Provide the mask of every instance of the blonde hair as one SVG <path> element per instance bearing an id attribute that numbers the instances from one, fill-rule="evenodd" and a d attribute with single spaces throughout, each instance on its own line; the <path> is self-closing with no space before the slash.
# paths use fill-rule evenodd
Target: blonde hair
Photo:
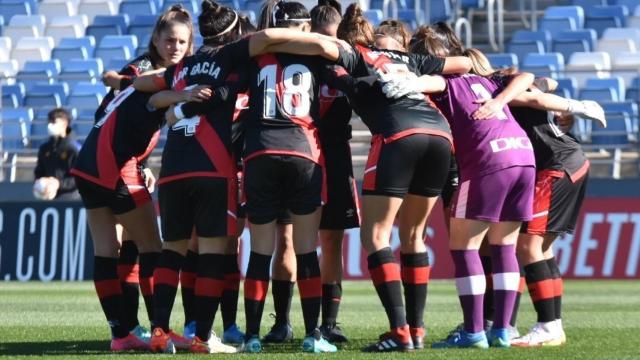
<path id="1" fill-rule="evenodd" d="M 505 76 L 514 75 L 516 72 L 515 68 L 510 68 L 498 70 L 495 70 L 490 63 L 489 59 L 479 50 L 474 48 L 470 48 L 463 51 L 463 55 L 469 58 L 472 62 L 472 68 L 470 73 L 485 77 L 489 77 L 497 74 Z"/>

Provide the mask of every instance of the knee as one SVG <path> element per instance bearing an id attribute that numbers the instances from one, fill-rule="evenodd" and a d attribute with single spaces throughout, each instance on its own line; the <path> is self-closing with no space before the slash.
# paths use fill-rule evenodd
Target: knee
<path id="1" fill-rule="evenodd" d="M 102 257 L 115 258 L 119 257 L 120 244 L 115 238 L 111 241 L 100 241 L 96 243 L 94 241 L 94 255 Z"/>
<path id="2" fill-rule="evenodd" d="M 169 250 L 180 254 L 184 256 L 186 255 L 187 250 L 189 241 L 185 239 L 186 240 L 182 240 L 166 242 L 162 243 L 162 249 L 165 250 Z"/>

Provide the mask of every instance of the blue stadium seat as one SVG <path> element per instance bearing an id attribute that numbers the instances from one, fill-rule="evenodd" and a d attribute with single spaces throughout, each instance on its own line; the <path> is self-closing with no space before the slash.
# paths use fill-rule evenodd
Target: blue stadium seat
<path id="1" fill-rule="evenodd" d="M 602 39 L 610 39 L 615 40 L 624 39 L 628 39 L 633 41 L 637 50 L 640 50 L 640 28 L 607 28 L 603 34 Z"/>
<path id="2" fill-rule="evenodd" d="M 640 103 L 640 76 L 636 77 L 632 80 L 630 85 L 627 89 L 626 95 L 626 99 Z"/>
<path id="3" fill-rule="evenodd" d="M 105 36 L 114 36 L 125 35 L 121 31 L 119 26 L 115 25 L 91 25 L 87 27 L 85 34 L 87 36 L 93 36 L 99 45 L 101 41 Z"/>
<path id="4" fill-rule="evenodd" d="M 24 108 L 20 108 L 12 109 L 4 108 L 0 110 L 3 121 L 3 125 L 0 130 L 3 140 L 3 150 L 9 152 L 19 151 L 28 146 L 31 127 L 31 123 L 35 114 L 32 109 Z"/>
<path id="5" fill-rule="evenodd" d="M 585 89 L 612 89 L 614 92 L 614 97 L 613 101 L 621 101 L 625 99 L 625 86 L 624 82 L 621 77 L 615 76 L 608 78 L 595 78 L 587 79 Z"/>
<path id="6" fill-rule="evenodd" d="M 60 16 L 69 16 L 73 15 L 76 11 L 78 3 L 75 1 L 68 0 L 64 1 L 43 1 L 39 3 L 37 11 L 38 13 L 44 15 L 48 19 L 53 19 Z"/>
<path id="7" fill-rule="evenodd" d="M 69 88 L 67 83 L 61 82 L 57 82 L 52 84 L 37 84 L 32 87 L 29 94 L 46 95 L 54 95 L 52 94 L 58 95 L 62 103 L 66 103 L 67 98 L 69 94 Z"/>
<path id="8" fill-rule="evenodd" d="M 540 77 L 547 77 L 558 78 L 564 70 L 564 56 L 560 53 L 552 53 L 538 54 L 530 53 L 525 57 L 520 70 L 531 72 Z"/>
<path id="9" fill-rule="evenodd" d="M 95 17 L 99 15 L 115 15 L 117 12 L 117 2 L 109 0 L 81 0 L 78 6 L 78 13 L 87 15 L 91 23 Z"/>
<path id="10" fill-rule="evenodd" d="M 537 31 L 521 30 L 517 30 L 513 35 L 511 41 L 515 42 L 536 41 L 541 41 L 544 46 L 545 52 L 551 51 L 551 35 L 548 31 L 542 30 Z"/>
<path id="11" fill-rule="evenodd" d="M 548 31 L 554 34 L 563 31 L 570 31 L 577 30 L 578 26 L 573 18 L 562 17 L 558 17 L 548 18 L 545 17 L 540 20 L 538 25 L 539 29 Z"/>
<path id="12" fill-rule="evenodd" d="M 607 128 L 603 129 L 593 130 L 591 133 L 591 143 L 598 145 L 627 145 L 634 139 L 632 122 L 630 116 L 623 112 L 606 112 L 607 124 Z"/>
<path id="13" fill-rule="evenodd" d="M 639 114 L 638 107 L 638 103 L 631 101 L 620 101 L 622 102 L 603 103 L 602 106 L 606 113 L 624 113 L 628 115 L 631 120 L 634 134 L 638 132 L 638 118 Z"/>
<path id="14" fill-rule="evenodd" d="M 63 103 L 58 94 L 34 94 L 30 92 L 25 96 L 24 106 L 35 108 L 56 108 L 61 107 Z"/>
<path id="15" fill-rule="evenodd" d="M 485 55 L 487 56 L 493 68 L 502 68 L 517 67 L 519 63 L 518 58 L 515 54 L 511 53 L 490 53 Z"/>
<path id="16" fill-rule="evenodd" d="M 128 34 L 132 35 L 136 35 L 139 40 L 146 35 L 152 33 L 157 19 L 156 15 L 137 15 L 134 19 L 128 29 Z"/>
<path id="17" fill-rule="evenodd" d="M 417 28 L 418 24 L 422 19 L 423 15 L 421 9 L 420 11 L 410 10 L 403 9 L 398 11 L 398 19 L 402 20 L 404 22 L 413 30 Z"/>
<path id="18" fill-rule="evenodd" d="M 95 110 L 100 104 L 103 98 L 100 94 L 85 94 L 77 95 L 73 94 L 68 97 L 67 106 L 74 107 L 81 109 L 88 109 Z"/>
<path id="19" fill-rule="evenodd" d="M 126 14 L 132 19 L 139 15 L 156 15 L 158 9 L 154 1 L 146 0 L 125 0 L 119 4 L 119 14 Z"/>
<path id="20" fill-rule="evenodd" d="M 224 6 L 226 6 L 236 10 L 241 8 L 240 3 L 240 1 L 236 0 L 222 0 L 218 1 L 218 3 Z"/>
<path id="21" fill-rule="evenodd" d="M 365 18 L 371 22 L 373 26 L 378 26 L 383 19 L 383 14 L 381 10 L 377 9 L 374 9 L 370 10 L 364 11 L 364 14 Z"/>
<path id="22" fill-rule="evenodd" d="M 573 19 L 576 27 L 576 29 L 582 29 L 584 26 L 585 17 L 585 13 L 583 8 L 579 6 L 551 6 L 546 8 L 544 14 L 544 18 L 569 18 Z"/>
<path id="23" fill-rule="evenodd" d="M 101 83 L 84 82 L 80 82 L 74 86 L 71 90 L 71 95 L 88 95 L 97 94 L 103 97 L 107 94 L 107 90 L 105 86 Z"/>
<path id="24" fill-rule="evenodd" d="M 606 5 L 607 5 L 607 0 L 572 0 L 571 2 L 573 5 L 580 6 L 584 8 L 588 8 L 587 7 L 599 5 L 599 6 Z"/>
<path id="25" fill-rule="evenodd" d="M 477 9 L 481 8 L 484 8 L 485 4 L 485 0 L 461 0 L 461 5 L 462 9 L 477 8 Z"/>
<path id="26" fill-rule="evenodd" d="M 430 19 L 427 19 L 427 21 L 433 23 L 439 21 L 448 21 L 451 17 L 452 13 L 451 8 L 451 0 L 432 0 L 428 3 L 430 3 Z M 409 8 L 413 10 L 413 7 Z"/>
<path id="27" fill-rule="evenodd" d="M 86 48 L 79 47 L 75 47 L 67 48 L 56 47 L 52 52 L 52 58 L 57 59 L 62 62 L 65 62 L 69 60 L 76 59 L 81 59 L 85 60 L 90 58 Z"/>
<path id="28" fill-rule="evenodd" d="M 577 92 L 577 81 L 573 78 L 558 78 L 560 79 L 555 79 L 558 83 L 558 85 L 557 90 L 561 90 L 562 91 L 566 90 L 571 98 L 576 98 Z"/>
<path id="29" fill-rule="evenodd" d="M 0 36 L 2 36 L 2 32 L 3 28 L 5 25 L 4 17 L 1 14 L 0 16 Z"/>
<path id="30" fill-rule="evenodd" d="M 120 72 L 119 71 L 126 66 L 129 62 L 130 61 L 123 59 L 112 59 L 107 62 L 106 68 L 105 66 L 105 71 L 111 70 Z"/>
<path id="31" fill-rule="evenodd" d="M 2 107 L 8 107 L 16 108 L 23 105 L 26 89 L 24 85 L 20 83 L 9 85 L 1 85 L 0 91 L 2 94 Z"/>
<path id="32" fill-rule="evenodd" d="M 19 71 L 16 78 L 17 81 L 24 84 L 28 92 L 30 92 L 33 86 L 38 83 L 52 83 L 59 73 L 61 68 L 59 60 L 51 60 L 49 61 L 27 61 L 24 66 L 23 70 Z"/>
<path id="33" fill-rule="evenodd" d="M 608 28 L 617 28 L 624 27 L 626 23 L 626 18 L 629 14 L 628 10 L 625 6 L 619 5 L 614 5 L 610 6 L 595 6 L 588 9 L 585 24 L 586 27 L 595 29 L 599 37 L 603 35 L 604 31 Z"/>
<path id="34" fill-rule="evenodd" d="M 119 14 L 117 15 L 99 15 L 94 18 L 93 25 L 107 26 L 111 26 L 113 25 L 119 28 L 121 34 L 125 34 L 129 25 L 129 15 L 125 14 Z"/>
<path id="35" fill-rule="evenodd" d="M 19 0 L 4 0 L 0 2 L 0 15 L 2 15 L 4 19 L 7 24 L 9 23 L 11 18 L 15 15 L 30 15 L 35 13 L 35 8 L 28 2 L 23 1 Z"/>
<path id="36" fill-rule="evenodd" d="M 59 77 L 59 81 L 66 81 L 72 89 L 78 82 L 93 82 L 100 77 L 103 71 L 103 63 L 101 59 L 92 58 L 94 59 L 82 60 L 71 60 L 62 64 L 62 71 Z"/>
<path id="37" fill-rule="evenodd" d="M 86 37 L 74 38 L 63 38 L 58 45 L 52 52 L 52 57 L 58 59 L 63 62 L 73 59 L 81 59 L 85 60 L 89 58 L 93 57 L 96 43 L 94 36 L 84 36 Z"/>
<path id="38" fill-rule="evenodd" d="M 562 53 L 565 59 L 569 59 L 571 55 L 576 52 L 587 52 L 595 50 L 595 45 L 597 38 L 597 33 L 592 29 L 581 29 L 583 30 L 569 31 L 564 31 L 554 34 L 552 49 L 553 51 Z"/>
<path id="39" fill-rule="evenodd" d="M 87 119 L 82 119 L 84 120 L 78 119 L 79 120 L 73 122 L 72 127 L 77 137 L 84 138 L 90 133 L 91 130 L 94 126 L 94 119 L 92 114 L 91 117 Z"/>
<path id="40" fill-rule="evenodd" d="M 138 43 L 136 35 L 122 35 L 118 36 L 112 35 L 107 35 L 100 41 L 98 46 L 95 51 L 95 57 L 101 58 L 105 60 L 116 58 L 131 59 L 135 52 Z"/>
<path id="41" fill-rule="evenodd" d="M 163 4 L 162 10 L 163 12 L 167 10 L 172 6 L 175 4 L 180 4 L 193 15 L 199 14 L 199 10 L 200 8 L 198 3 L 194 0 L 165 0 Z"/>
<path id="42" fill-rule="evenodd" d="M 521 63 L 529 53 L 536 53 L 541 54 L 545 52 L 543 43 L 540 41 L 523 41 L 521 42 L 510 42 L 507 46 L 507 52 L 514 53 L 518 58 Z"/>

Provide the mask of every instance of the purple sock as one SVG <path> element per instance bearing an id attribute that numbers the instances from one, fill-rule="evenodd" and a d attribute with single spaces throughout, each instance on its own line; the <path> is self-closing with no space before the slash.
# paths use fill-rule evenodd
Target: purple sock
<path id="1" fill-rule="evenodd" d="M 455 266 L 456 285 L 464 317 L 464 330 L 473 334 L 484 330 L 483 316 L 483 299 L 486 288 L 486 281 L 478 250 L 450 250 Z"/>
<path id="2" fill-rule="evenodd" d="M 505 328 L 509 325 L 518 291 L 519 283 L 520 279 L 519 268 L 515 252 L 515 245 L 490 245 L 493 274 L 494 294 L 495 311 L 493 328 Z"/>

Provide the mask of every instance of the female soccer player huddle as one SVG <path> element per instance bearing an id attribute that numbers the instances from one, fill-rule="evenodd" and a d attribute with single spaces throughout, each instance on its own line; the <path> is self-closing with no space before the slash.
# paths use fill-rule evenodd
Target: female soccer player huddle
<path id="1" fill-rule="evenodd" d="M 198 353 L 262 352 L 263 342 L 279 342 L 293 338 L 288 318 L 293 279 L 272 283 L 277 322 L 265 339 L 259 336 L 274 250 L 279 249 L 272 273 L 281 268 L 295 269 L 305 328 L 302 351 L 316 353 L 338 351 L 332 343 L 348 341 L 336 323 L 341 294 L 343 230 L 359 226 L 370 275 L 389 322 L 389 331 L 363 350 L 373 352 L 406 351 L 424 348 L 424 315 L 430 269 L 424 236 L 427 220 L 439 196 L 452 192 L 450 248 L 464 321 L 463 327 L 432 347 L 495 347 L 558 345 L 566 342 L 560 319 L 561 278 L 550 247 L 557 234 L 572 231 L 583 196 L 588 164 L 577 143 L 554 119 L 559 116 L 566 124 L 573 114 L 603 118 L 597 105 L 550 96 L 531 96 L 540 87 L 554 87 L 551 79 L 535 81 L 532 75 L 493 71 L 480 51 L 462 48 L 448 25 L 424 27 L 412 37 L 402 22 L 388 19 L 375 29 L 364 17 L 359 5 L 351 4 L 342 18 L 340 5 L 335 0 L 322 0 L 310 13 L 301 3 L 270 0 L 262 7 L 259 32 L 235 10 L 204 0 L 197 24 L 205 44 L 192 55 L 193 34 L 192 19 L 184 9 L 174 6 L 159 18 L 150 43 L 150 51 L 117 73 L 104 74 L 113 91 L 96 114 L 96 123 L 81 152 L 74 173 L 86 208 L 94 245 L 94 285 L 112 333 L 111 349 L 175 353 L 176 348 Z M 356 196 L 348 141 L 352 109 L 372 132 L 372 144 L 365 170 L 361 210 Z M 538 322 L 526 336 L 512 340 L 509 329 L 521 281 L 518 260 L 524 265 L 524 273 L 538 316 Z M 158 184 L 162 237 L 161 242 L 150 194 L 153 176 L 142 168 L 163 126 L 169 127 Z M 251 236 L 249 262 L 244 283 L 245 333 L 239 331 L 235 321 L 239 283 L 237 249 L 245 212 Z M 182 288 L 186 319 L 184 336 L 176 333 L 168 326 L 179 282 Z M 152 331 L 150 335 L 137 321 L 137 280 L 144 296 Z M 401 243 L 399 266 L 388 239 L 397 220 Z M 479 250 L 486 236 L 491 258 L 491 272 L 483 267 Z M 220 306 L 225 330 L 221 340 L 211 329 Z M 496 304 L 493 319 L 484 318 L 483 301 Z M 133 243 L 120 241 L 115 227 L 120 223 Z M 486 276 L 492 276 L 493 294 L 486 296 Z M 322 262 L 315 250 L 320 236 Z M 540 110 L 521 112 L 521 105 Z M 460 186 L 455 190 L 457 171 L 459 166 Z M 485 334 L 486 319 L 494 324 Z M 228 343 L 242 343 L 237 350 Z"/>

